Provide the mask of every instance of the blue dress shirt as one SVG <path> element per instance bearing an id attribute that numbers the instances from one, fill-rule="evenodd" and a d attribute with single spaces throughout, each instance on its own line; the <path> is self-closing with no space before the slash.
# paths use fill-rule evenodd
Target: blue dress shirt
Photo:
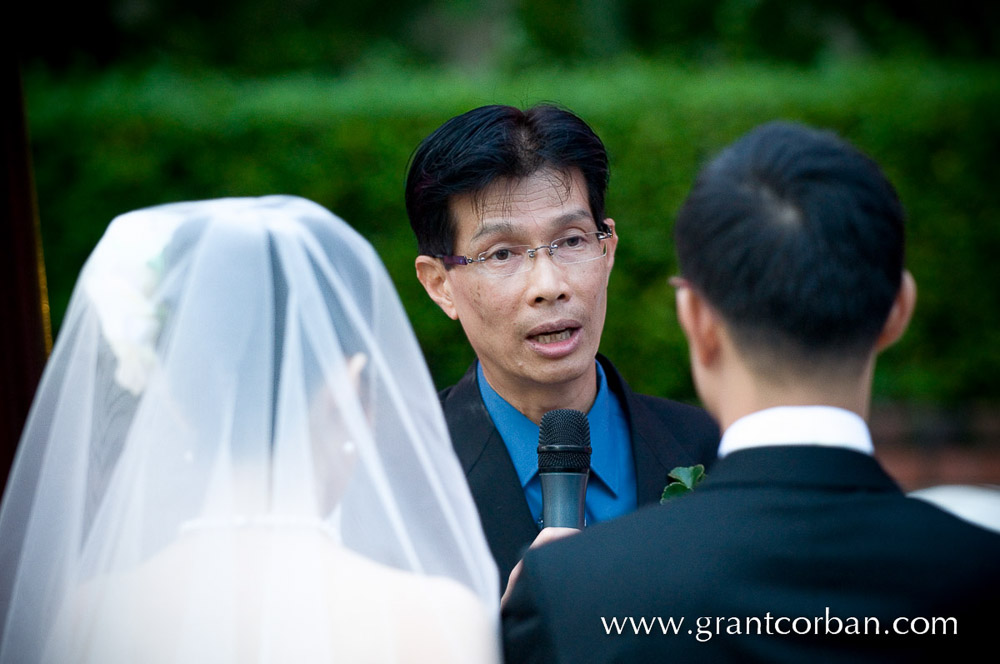
<path id="1" fill-rule="evenodd" d="M 634 511 L 637 506 L 636 477 L 628 423 L 620 403 L 610 391 L 603 368 L 596 362 L 598 381 L 598 390 L 596 398 L 587 415 L 592 445 L 591 471 L 586 494 L 586 522 L 590 524 L 611 519 Z M 499 395 L 486 381 L 481 365 L 477 362 L 477 373 L 480 392 L 488 412 L 507 448 L 522 486 L 531 513 L 537 524 L 540 520 L 542 509 L 541 485 L 537 470 L 537 451 L 539 427 Z"/>

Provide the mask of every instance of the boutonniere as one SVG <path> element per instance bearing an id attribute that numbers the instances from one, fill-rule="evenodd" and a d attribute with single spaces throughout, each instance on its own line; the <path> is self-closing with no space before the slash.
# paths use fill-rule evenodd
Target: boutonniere
<path id="1" fill-rule="evenodd" d="M 692 491 L 706 476 L 703 464 L 696 464 L 698 465 L 683 467 L 676 467 L 668 473 L 668 478 L 673 479 L 664 489 L 660 501 L 661 504 L 666 504 L 669 500 L 688 493 Z"/>

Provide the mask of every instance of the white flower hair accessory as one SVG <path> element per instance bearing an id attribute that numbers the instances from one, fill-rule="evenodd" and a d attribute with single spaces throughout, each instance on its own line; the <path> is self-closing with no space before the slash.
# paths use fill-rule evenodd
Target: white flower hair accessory
<path id="1" fill-rule="evenodd" d="M 160 215 L 151 210 L 130 213 L 112 221 L 90 259 L 84 279 L 84 290 L 97 312 L 102 332 L 117 360 L 114 378 L 119 385 L 134 395 L 142 392 L 157 361 L 156 342 L 163 321 L 155 303 L 155 294 L 162 278 L 164 250 L 178 224 L 177 219 L 171 215 Z M 122 222 L 122 218 L 144 214 L 143 223 Z"/>

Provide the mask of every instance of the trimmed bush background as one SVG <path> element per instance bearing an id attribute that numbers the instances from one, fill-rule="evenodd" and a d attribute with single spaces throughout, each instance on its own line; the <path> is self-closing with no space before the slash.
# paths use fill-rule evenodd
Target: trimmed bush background
<path id="1" fill-rule="evenodd" d="M 699 71 L 630 60 L 591 68 L 481 77 L 371 66 L 344 79 L 309 75 L 246 79 L 155 69 L 53 78 L 40 71 L 27 71 L 25 82 L 36 182 L 54 325 L 60 322 L 78 271 L 113 215 L 168 201 L 284 193 L 309 197 L 343 217 L 374 244 L 392 275 L 439 387 L 456 381 L 473 357 L 458 323 L 450 320 L 426 297 L 413 272 L 415 244 L 401 199 L 407 162 L 418 142 L 447 118 L 481 104 L 504 103 L 523 106 L 545 100 L 564 104 L 589 122 L 606 143 L 613 167 L 607 207 L 621 235 L 601 350 L 614 360 L 636 390 L 693 401 L 685 344 L 678 328 L 668 278 L 676 270 L 671 237 L 673 218 L 700 165 L 722 147 L 760 122 L 782 117 L 836 130 L 879 161 L 897 186 L 908 213 L 908 262 L 919 286 L 918 308 L 910 332 L 880 360 L 875 386 L 875 399 L 938 404 L 996 403 L 1000 394 L 1000 207 L 996 161 L 1000 138 L 1000 91 L 995 70 L 985 66 L 924 61 L 860 62 L 810 70 L 743 65 Z"/>

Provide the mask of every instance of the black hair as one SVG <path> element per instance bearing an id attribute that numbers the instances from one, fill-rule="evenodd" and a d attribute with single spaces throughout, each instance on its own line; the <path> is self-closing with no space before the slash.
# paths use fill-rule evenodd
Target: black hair
<path id="1" fill-rule="evenodd" d="M 408 216 L 421 254 L 435 256 L 452 254 L 456 221 L 451 217 L 449 204 L 454 196 L 480 193 L 499 178 L 517 180 L 529 177 L 545 167 L 567 174 L 577 168 L 585 180 L 590 209 L 599 230 L 606 231 L 604 204 L 609 177 L 608 157 L 603 143 L 586 122 L 567 110 L 551 104 L 541 104 L 523 111 L 512 106 L 494 105 L 480 107 L 450 119 L 421 142 L 411 160 L 406 183 L 405 198 Z"/>
<path id="2" fill-rule="evenodd" d="M 780 359 L 851 370 L 869 356 L 900 288 L 904 259 L 904 213 L 895 189 L 874 161 L 834 134 L 791 123 L 775 122 L 756 128 L 726 149 L 702 170 L 679 213 L 673 233 L 682 276 L 721 314 L 740 349 L 757 357 L 761 366 Z"/>

